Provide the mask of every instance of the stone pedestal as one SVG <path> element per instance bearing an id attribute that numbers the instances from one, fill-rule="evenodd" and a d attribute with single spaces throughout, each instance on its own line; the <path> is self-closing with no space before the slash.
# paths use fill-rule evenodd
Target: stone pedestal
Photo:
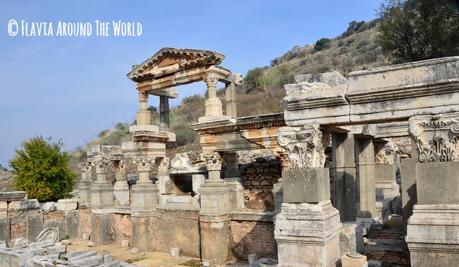
<path id="1" fill-rule="evenodd" d="M 132 186 L 131 191 L 132 199 L 131 206 L 133 215 L 145 215 L 145 212 L 151 211 L 156 209 L 158 202 L 158 190 L 156 185 L 152 183 L 140 183 Z"/>
<path id="2" fill-rule="evenodd" d="M 113 192 L 115 201 L 115 205 L 123 207 L 124 206 L 128 206 L 129 204 L 129 186 L 127 182 L 128 181 L 116 181 L 113 187 Z"/>
<path id="3" fill-rule="evenodd" d="M 338 210 L 334 208 L 329 200 L 325 200 L 316 204 L 300 203 L 301 204 L 287 203 L 282 203 L 281 212 L 276 217 L 275 236 L 278 246 L 278 253 L 279 267 L 289 266 L 290 267 L 322 266 L 330 267 L 335 266 L 340 257 L 339 239 L 341 228 L 340 218 Z"/>
<path id="4" fill-rule="evenodd" d="M 86 207 L 90 204 L 90 200 L 91 192 L 90 193 L 91 187 L 91 181 L 80 181 L 79 186 L 78 184 L 79 196 L 79 202 L 82 207 Z"/>
<path id="5" fill-rule="evenodd" d="M 411 266 L 421 267 L 440 266 L 457 266 L 459 259 L 459 205 L 444 205 L 440 204 L 430 205 L 417 205 L 414 206 L 413 213 L 409 219 L 406 241 L 410 252 Z"/>
<path id="6" fill-rule="evenodd" d="M 90 194 L 90 204 L 91 208 L 99 209 L 111 207 L 113 206 L 113 189 L 112 185 L 107 182 L 103 183 L 94 183 L 91 185 Z"/>
<path id="7" fill-rule="evenodd" d="M 109 211 L 98 210 L 93 212 L 91 216 L 91 233 L 90 238 L 95 244 L 100 245 L 105 245 L 111 243 L 115 238 L 113 230 L 113 214 Z"/>
<path id="8" fill-rule="evenodd" d="M 213 266 L 223 265 L 231 258 L 231 237 L 229 213 L 230 189 L 228 185 L 222 182 L 216 182 L 212 183 L 206 182 L 201 187 L 199 191 L 201 199 L 200 219 L 201 241 L 202 260 L 209 262 Z"/>

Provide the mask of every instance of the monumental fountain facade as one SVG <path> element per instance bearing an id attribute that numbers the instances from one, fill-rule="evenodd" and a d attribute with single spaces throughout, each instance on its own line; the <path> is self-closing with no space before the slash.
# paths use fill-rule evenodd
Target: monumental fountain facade
<path id="1" fill-rule="evenodd" d="M 459 204 L 459 57 L 450 57 L 352 72 L 345 77 L 337 72 L 297 75 L 294 84 L 285 85 L 284 113 L 237 117 L 235 87 L 241 83 L 241 76 L 219 66 L 225 56 L 217 52 L 204 50 L 164 48 L 144 62 L 134 66 L 128 77 L 135 82 L 140 106 L 135 125 L 131 126 L 132 140 L 117 146 L 96 146 L 89 149 L 87 161 L 81 164 L 82 175 L 79 184 L 78 209 L 66 212 L 56 224 L 61 232 L 75 238 L 88 238 L 97 244 L 122 243 L 143 251 L 168 251 L 177 247 L 183 254 L 199 258 L 213 266 L 246 259 L 249 254 L 278 260 L 278 266 L 335 266 L 347 252 L 362 252 L 362 233 L 374 223 L 385 223 L 393 213 L 402 215 L 407 232 L 406 239 L 410 252 L 412 266 L 432 266 L 440 262 L 446 266 L 453 266 L 459 259 L 459 221 L 457 217 Z M 207 86 L 208 97 L 205 103 L 205 115 L 190 126 L 199 134 L 202 151 L 198 153 L 182 153 L 167 157 L 166 144 L 175 141 L 175 135 L 169 129 L 169 99 L 178 96 L 174 87 L 203 80 Z M 160 125 L 151 125 L 147 99 L 157 95 L 160 99 Z M 29 229 L 29 217 L 44 221 L 43 215 L 30 215 L 21 222 Z M 218 83 L 224 83 L 224 102 L 217 95 Z M 8 229 L 18 227 L 7 213 Z M 33 238 L 28 229 L 22 238 Z M 4 240 L 11 242 L 12 236 L 4 236 Z"/>

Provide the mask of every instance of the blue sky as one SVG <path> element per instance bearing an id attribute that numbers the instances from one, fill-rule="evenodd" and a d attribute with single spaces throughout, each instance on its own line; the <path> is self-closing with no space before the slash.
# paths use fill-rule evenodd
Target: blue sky
<path id="1" fill-rule="evenodd" d="M 134 83 L 125 77 L 132 65 L 140 63 L 163 47 L 174 47 L 216 50 L 227 55 L 222 65 L 236 72 L 245 74 L 249 68 L 268 65 L 272 59 L 284 53 L 296 45 L 310 44 L 323 37 L 333 37 L 343 32 L 351 20 L 369 20 L 374 18 L 381 1 L 372 0 L 324 1 L 287 0 L 281 1 L 256 0 L 210 1 L 180 1 L 170 0 L 148 1 L 107 0 L 97 1 L 66 1 L 2 0 L 0 5 L 0 164 L 5 166 L 23 140 L 39 135 L 61 139 L 65 144 L 65 149 L 70 150 L 91 140 L 102 130 L 111 127 L 117 122 L 133 121 L 138 104 Z M 141 37 L 94 37 L 65 37 L 38 37 L 8 36 L 8 23 L 11 19 L 30 22 L 85 22 L 121 20 L 141 23 L 143 32 Z M 178 89 L 180 97 L 172 103 L 177 104 L 183 96 L 204 92 L 204 84 L 198 83 Z M 158 105 L 157 99 L 150 98 L 150 105 Z"/>

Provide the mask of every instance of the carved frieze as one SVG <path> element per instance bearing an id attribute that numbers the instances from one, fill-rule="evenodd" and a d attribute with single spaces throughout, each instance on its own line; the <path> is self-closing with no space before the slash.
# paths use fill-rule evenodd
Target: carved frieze
<path id="1" fill-rule="evenodd" d="M 325 156 L 324 152 L 327 141 L 328 134 L 324 135 L 321 131 L 318 125 L 307 125 L 302 127 L 284 127 L 279 129 L 278 144 L 286 151 L 288 159 L 288 165 L 292 168 L 323 168 L 325 161 Z"/>
<path id="2" fill-rule="evenodd" d="M 399 154 L 400 154 L 400 150 L 397 144 L 392 141 L 388 141 L 377 153 L 375 159 L 377 164 L 394 164 L 398 158 Z"/>
<path id="3" fill-rule="evenodd" d="M 451 114 L 433 115 L 417 116 L 410 118 L 409 123 L 410 125 L 409 130 L 412 138 L 417 147 L 420 162 L 438 162 L 459 161 L 459 113 L 453 113 Z"/>

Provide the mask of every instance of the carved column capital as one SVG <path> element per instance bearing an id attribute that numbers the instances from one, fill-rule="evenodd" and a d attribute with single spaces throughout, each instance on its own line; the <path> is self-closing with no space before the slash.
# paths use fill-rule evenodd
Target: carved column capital
<path id="1" fill-rule="evenodd" d="M 280 162 L 282 168 L 290 166 L 289 158 L 288 157 L 288 152 L 284 149 L 279 147 L 275 149 L 274 148 L 273 152 L 275 156 Z"/>
<path id="2" fill-rule="evenodd" d="M 101 157 L 92 161 L 92 165 L 95 167 L 96 173 L 97 174 L 105 174 L 108 172 L 108 168 L 110 164 L 110 160 L 109 159 L 105 157 Z"/>
<path id="3" fill-rule="evenodd" d="M 203 79 L 207 86 L 209 98 L 215 98 L 217 97 L 216 93 L 217 87 L 217 83 L 219 79 L 218 75 L 211 73 L 205 75 L 204 79 Z"/>
<path id="4" fill-rule="evenodd" d="M 419 155 L 419 162 L 438 162 L 459 161 L 459 113 L 449 113 L 451 114 L 432 115 L 414 116 L 409 119 L 409 131 L 413 141 L 416 145 Z"/>
<path id="5" fill-rule="evenodd" d="M 217 152 L 211 152 L 209 153 L 204 153 L 203 156 L 206 162 L 207 170 L 210 171 L 220 171 L 222 166 L 222 162 L 220 154 Z"/>
<path id="6" fill-rule="evenodd" d="M 138 158 L 134 158 L 133 161 L 137 166 L 138 173 L 139 172 L 148 172 L 152 169 L 151 168 L 155 163 L 155 158 L 147 157 L 136 157 Z"/>
<path id="7" fill-rule="evenodd" d="M 82 172 L 82 181 L 88 181 L 91 176 L 92 166 L 90 162 L 81 162 L 80 164 L 79 162 L 79 167 Z"/>
<path id="8" fill-rule="evenodd" d="M 140 91 L 138 91 L 138 95 L 140 103 L 141 102 L 148 102 L 148 94 L 144 92 Z"/>
<path id="9" fill-rule="evenodd" d="M 323 168 L 325 163 L 325 153 L 324 153 L 328 138 L 325 138 L 324 135 L 321 131 L 319 125 L 307 125 L 302 127 L 283 127 L 279 129 L 278 144 L 286 151 L 288 159 L 288 166 L 292 168 Z M 329 137 L 327 133 L 325 137 Z"/>

